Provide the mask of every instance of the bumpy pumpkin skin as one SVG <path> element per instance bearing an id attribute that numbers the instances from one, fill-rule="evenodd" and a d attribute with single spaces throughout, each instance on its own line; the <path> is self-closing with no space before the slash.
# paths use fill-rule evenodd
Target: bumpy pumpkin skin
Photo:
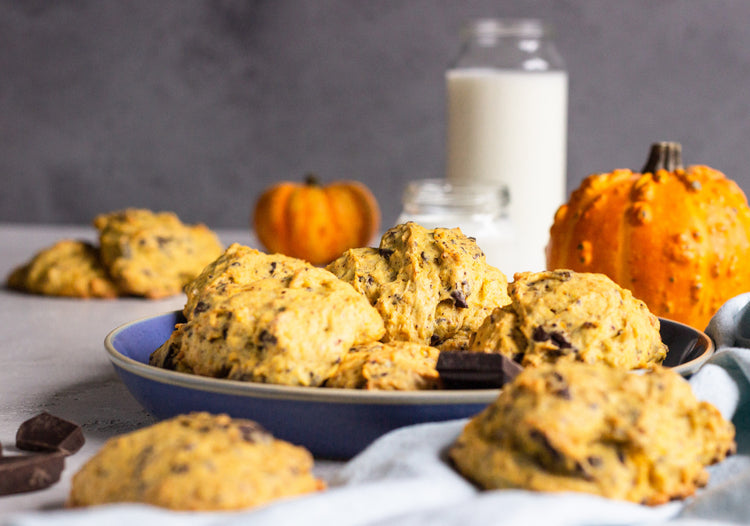
<path id="1" fill-rule="evenodd" d="M 377 232 L 380 224 L 380 212 L 375 198 L 366 186 L 356 181 L 338 181 L 325 186 L 320 186 L 314 178 L 308 177 L 304 183 L 283 182 L 271 187 L 262 194 L 256 204 L 253 216 L 253 225 L 257 236 L 267 251 L 304 259 L 316 265 L 322 265 L 330 262 L 350 248 L 365 246 Z"/>
<path id="2" fill-rule="evenodd" d="M 570 201 L 557 210 L 547 249 L 547 269 L 566 268 L 581 272 L 602 272 L 644 301 L 653 313 L 703 330 L 717 309 L 728 299 L 750 289 L 750 211 L 746 197 L 740 188 L 723 174 L 707 166 L 692 166 L 686 169 L 639 174 L 626 169 L 589 176 L 571 196 Z"/>

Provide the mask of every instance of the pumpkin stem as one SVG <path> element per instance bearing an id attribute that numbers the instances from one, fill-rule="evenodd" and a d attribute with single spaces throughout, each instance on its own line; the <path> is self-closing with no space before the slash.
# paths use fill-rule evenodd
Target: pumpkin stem
<path id="1" fill-rule="evenodd" d="M 320 186 L 320 182 L 317 176 L 313 173 L 308 173 L 307 175 L 306 173 L 304 180 L 304 184 L 308 185 L 309 186 Z"/>
<path id="2" fill-rule="evenodd" d="M 681 154 L 681 144 L 676 142 L 660 142 L 652 144 L 648 159 L 640 173 L 650 173 L 654 174 L 659 170 L 665 170 L 671 172 L 683 168 Z"/>

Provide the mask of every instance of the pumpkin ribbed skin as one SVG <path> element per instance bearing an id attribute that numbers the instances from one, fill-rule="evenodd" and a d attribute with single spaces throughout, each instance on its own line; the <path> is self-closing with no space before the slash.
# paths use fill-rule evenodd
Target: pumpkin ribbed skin
<path id="1" fill-rule="evenodd" d="M 547 269 L 565 268 L 581 272 L 602 272 L 644 301 L 653 313 L 703 330 L 717 309 L 729 298 L 750 290 L 750 211 L 746 197 L 740 188 L 723 174 L 707 166 L 692 166 L 669 171 L 662 169 L 649 173 L 635 173 L 629 170 L 616 170 L 610 173 L 589 176 L 571 196 L 569 202 L 558 209 L 550 233 L 550 241 L 547 247 Z"/>
<path id="2" fill-rule="evenodd" d="M 283 182 L 271 187 L 261 195 L 254 208 L 253 223 L 256 234 L 263 245 L 269 252 L 278 253 L 306 260 L 318 266 L 328 263 L 350 248 L 365 246 L 378 230 L 380 222 L 380 211 L 375 198 L 366 186 L 356 181 L 338 181 L 322 187 L 313 177 L 308 176 L 304 183 Z"/>

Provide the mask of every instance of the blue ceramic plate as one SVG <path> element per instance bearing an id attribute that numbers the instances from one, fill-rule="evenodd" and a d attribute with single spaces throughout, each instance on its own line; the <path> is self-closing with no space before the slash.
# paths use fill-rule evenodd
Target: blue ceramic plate
<path id="1" fill-rule="evenodd" d="M 498 389 L 454 391 L 376 392 L 345 389 L 296 387 L 218 379 L 170 371 L 148 365 L 149 355 L 170 337 L 176 323 L 184 321 L 180 312 L 176 311 L 131 322 L 112 331 L 105 339 L 105 348 L 119 376 L 136 399 L 155 417 L 164 418 L 193 411 L 205 411 L 252 419 L 262 424 L 277 437 L 307 447 L 316 457 L 344 459 L 353 456 L 382 434 L 399 427 L 419 423 L 464 418 L 474 415 L 498 396 Z M 661 320 L 662 338 L 670 348 L 666 363 L 685 375 L 691 374 L 714 352 L 712 341 L 702 332 L 669 320 Z"/>

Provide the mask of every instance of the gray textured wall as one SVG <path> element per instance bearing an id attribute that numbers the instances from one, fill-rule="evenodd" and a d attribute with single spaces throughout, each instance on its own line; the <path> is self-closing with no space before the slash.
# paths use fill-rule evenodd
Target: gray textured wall
<path id="1" fill-rule="evenodd" d="M 585 175 L 618 167 L 640 168 L 652 140 L 677 140 L 683 143 L 685 162 L 714 165 L 750 191 L 750 149 L 746 146 L 750 128 L 750 2 L 739 0 L 525 0 L 413 1 L 194 0 L 178 1 L 0 0 L 0 221 L 88 223 L 96 213 L 133 205 L 175 211 L 187 221 L 203 221 L 214 227 L 243 227 L 258 193 L 273 181 L 298 178 L 312 170 L 326 179 L 354 178 L 370 184 L 381 204 L 386 223 L 396 220 L 401 190 L 408 179 L 442 176 L 444 168 L 444 71 L 458 49 L 458 29 L 465 19 L 477 16 L 537 16 L 552 22 L 570 74 L 568 189 L 574 189 Z"/>

